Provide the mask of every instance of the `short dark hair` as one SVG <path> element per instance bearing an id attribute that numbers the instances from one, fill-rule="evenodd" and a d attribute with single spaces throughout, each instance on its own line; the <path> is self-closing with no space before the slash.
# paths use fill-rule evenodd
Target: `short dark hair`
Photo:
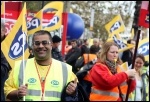
<path id="1" fill-rule="evenodd" d="M 52 38 L 50 32 L 46 30 L 38 30 L 40 31 L 36 31 L 33 35 L 32 40 L 32 44 L 34 41 L 34 37 L 38 35 L 48 35 L 49 37 L 49 39 L 52 43 Z"/>
<path id="2" fill-rule="evenodd" d="M 53 43 L 57 43 L 61 41 L 61 38 L 59 36 L 55 35 L 52 37 L 52 39 Z"/>
<path id="3" fill-rule="evenodd" d="M 77 44 L 77 40 L 76 39 L 72 39 L 71 42 L 76 42 Z"/>
<path id="4" fill-rule="evenodd" d="M 90 47 L 90 53 L 93 54 L 97 54 L 95 53 L 99 52 L 99 48 L 97 46 L 93 45 Z"/>
<path id="5" fill-rule="evenodd" d="M 71 45 L 71 41 L 68 41 L 68 45 Z"/>

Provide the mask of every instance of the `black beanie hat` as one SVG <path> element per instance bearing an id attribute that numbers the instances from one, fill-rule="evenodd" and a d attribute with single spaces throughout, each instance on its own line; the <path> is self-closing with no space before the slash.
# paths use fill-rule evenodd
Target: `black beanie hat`
<path id="1" fill-rule="evenodd" d="M 52 39 L 53 43 L 57 43 L 61 41 L 61 38 L 59 36 L 55 35 L 54 35 Z"/>

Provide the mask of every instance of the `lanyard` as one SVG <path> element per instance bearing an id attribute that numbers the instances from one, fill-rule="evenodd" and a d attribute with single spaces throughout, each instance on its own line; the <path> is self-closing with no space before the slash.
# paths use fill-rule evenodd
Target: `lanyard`
<path id="1" fill-rule="evenodd" d="M 38 70 L 36 61 L 35 60 L 35 64 L 38 75 L 41 85 L 42 91 L 42 95 L 41 100 L 44 101 L 44 96 L 45 84 L 46 78 L 50 69 L 51 64 L 50 64 L 47 72 L 45 78 L 41 80 L 40 75 Z"/>

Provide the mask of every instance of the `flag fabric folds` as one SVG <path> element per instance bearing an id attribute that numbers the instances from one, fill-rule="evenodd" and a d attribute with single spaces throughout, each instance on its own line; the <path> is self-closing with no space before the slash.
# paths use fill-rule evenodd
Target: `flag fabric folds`
<path id="1" fill-rule="evenodd" d="M 27 38 L 27 34 L 25 33 L 27 30 L 26 23 L 25 19 L 26 21 L 26 3 L 25 3 L 23 8 L 17 20 L 12 29 L 5 39 L 1 44 L 2 51 L 4 54 L 4 55 L 12 68 L 14 68 L 14 65 L 15 61 L 20 60 L 22 60 L 23 56 L 22 58 L 23 52 L 25 55 L 25 57 L 23 58 L 27 59 L 29 55 L 28 47 Z M 23 50 L 24 48 L 24 51 Z"/>
<path id="2" fill-rule="evenodd" d="M 125 27 L 121 17 L 122 16 L 118 15 L 114 17 L 109 23 L 105 25 L 105 29 L 106 29 L 109 35 L 110 33 L 112 38 L 113 34 L 119 34 L 121 32 L 125 31 Z"/>
<path id="3" fill-rule="evenodd" d="M 57 11 L 53 17 L 46 26 L 43 27 L 44 30 L 52 31 L 60 28 L 62 24 L 62 19 L 63 7 L 64 5 L 62 1 L 55 1 L 51 2 L 44 6 L 43 10 L 46 11 L 44 10 L 48 10 L 52 9 Z"/>
<path id="4" fill-rule="evenodd" d="M 28 34 L 35 34 L 33 33 L 39 30 L 41 30 L 44 29 L 42 30 L 52 31 L 60 28 L 62 24 L 62 20 L 63 6 L 63 2 L 61 1 L 55 1 L 51 2 L 44 6 L 43 9 L 42 9 L 29 21 L 28 22 Z M 55 15 L 50 19 L 49 20 L 49 21 L 46 25 L 45 27 L 42 20 L 43 18 L 43 13 L 55 13 Z"/>
<path id="5" fill-rule="evenodd" d="M 28 33 L 27 31 L 28 35 L 33 34 L 37 31 L 40 30 L 42 30 L 42 17 L 43 13 L 42 8 L 31 20 L 27 22 Z"/>
<path id="6" fill-rule="evenodd" d="M 119 48 L 119 52 L 122 52 L 131 48 L 135 47 L 136 46 L 132 44 L 128 44 L 122 40 L 119 34 L 114 34 L 113 37 L 108 39 L 107 41 L 111 41 L 115 42 L 118 46 Z"/>
<path id="7" fill-rule="evenodd" d="M 129 69 L 128 66 L 128 62 L 123 62 L 125 63 L 121 64 L 121 66 L 124 70 L 125 71 Z"/>

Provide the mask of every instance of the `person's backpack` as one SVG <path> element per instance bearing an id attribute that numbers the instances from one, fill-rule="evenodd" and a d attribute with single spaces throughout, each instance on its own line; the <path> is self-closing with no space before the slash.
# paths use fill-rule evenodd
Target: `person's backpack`
<path id="1" fill-rule="evenodd" d="M 86 64 L 81 68 L 80 69 L 76 74 L 77 78 L 80 80 L 81 80 L 87 75 L 88 71 L 90 71 L 92 67 L 93 67 L 97 60 L 97 58 L 95 58 L 95 59 L 91 61 Z"/>
<path id="2" fill-rule="evenodd" d="M 80 71 L 80 69 L 84 64 L 84 58 L 85 57 L 81 56 L 76 60 L 75 67 L 78 71 L 79 69 Z"/>

